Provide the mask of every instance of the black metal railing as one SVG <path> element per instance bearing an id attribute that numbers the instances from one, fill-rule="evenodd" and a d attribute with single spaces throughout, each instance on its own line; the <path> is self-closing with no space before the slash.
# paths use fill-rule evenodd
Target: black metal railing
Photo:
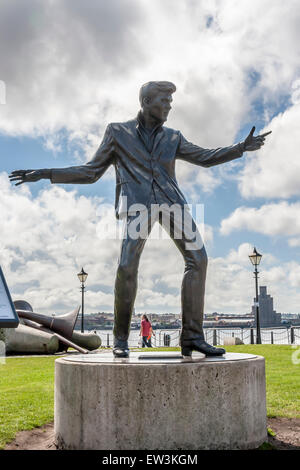
<path id="1" fill-rule="evenodd" d="M 256 344 L 256 328 L 205 328 L 204 330 L 205 340 L 209 343 L 215 345 L 222 345 L 227 338 L 234 338 L 234 342 L 238 339 L 244 344 Z M 275 328 L 261 328 L 261 336 L 262 344 L 291 344 L 300 345 L 300 327 L 277 327 Z M 155 334 L 151 339 L 152 345 L 154 347 L 178 347 L 180 340 L 180 329 L 173 330 L 167 329 L 165 330 L 154 330 Z M 102 341 L 102 346 L 107 347 L 112 347 L 113 343 L 113 332 L 97 331 Z M 130 335 L 129 340 L 129 347 L 141 347 L 139 334 L 138 330 L 133 330 Z"/>

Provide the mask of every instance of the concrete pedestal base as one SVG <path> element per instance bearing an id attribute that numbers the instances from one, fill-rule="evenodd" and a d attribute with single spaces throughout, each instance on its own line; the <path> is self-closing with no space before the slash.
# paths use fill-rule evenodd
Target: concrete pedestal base
<path id="1" fill-rule="evenodd" d="M 205 358 L 200 354 L 193 356 L 192 360 L 183 360 L 175 352 L 170 359 L 160 358 L 147 359 L 149 353 L 142 354 L 145 359 L 139 359 L 140 353 L 131 353 L 130 359 L 114 359 L 110 353 L 67 357 L 56 360 L 55 373 L 55 438 L 60 449 L 120 450 L 159 449 L 163 450 L 228 449 L 255 449 L 266 440 L 266 407 L 264 358 L 246 354 L 228 354 L 219 358 Z"/>

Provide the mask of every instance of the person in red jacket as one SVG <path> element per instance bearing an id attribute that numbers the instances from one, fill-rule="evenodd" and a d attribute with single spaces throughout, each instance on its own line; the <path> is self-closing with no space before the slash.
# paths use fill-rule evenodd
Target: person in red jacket
<path id="1" fill-rule="evenodd" d="M 142 347 L 152 347 L 151 342 L 151 336 L 153 332 L 151 323 L 148 318 L 146 314 L 145 313 L 142 317 L 141 323 L 140 336 L 142 336 Z"/>

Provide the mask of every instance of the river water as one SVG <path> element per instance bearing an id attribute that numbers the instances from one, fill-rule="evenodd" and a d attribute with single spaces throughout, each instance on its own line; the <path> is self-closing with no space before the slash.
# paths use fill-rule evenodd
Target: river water
<path id="1" fill-rule="evenodd" d="M 291 328 L 275 328 L 271 329 L 263 328 L 261 330 L 262 343 L 267 344 L 271 344 L 273 339 L 274 344 L 291 344 Z M 222 345 L 225 337 L 233 337 L 240 338 L 246 345 L 251 343 L 250 328 L 237 328 L 233 329 L 229 328 L 216 328 L 217 344 Z M 152 345 L 155 347 L 164 346 L 164 341 L 165 335 L 170 335 L 170 346 L 175 347 L 179 346 L 180 329 L 176 330 L 154 330 L 155 336 L 152 337 Z M 102 340 L 102 346 L 112 346 L 113 342 L 113 335 L 112 330 L 95 330 Z M 129 338 L 129 347 L 139 347 L 139 342 L 140 338 L 139 334 L 139 330 L 131 330 Z M 213 344 L 213 328 L 204 328 L 205 339 L 211 344 Z M 294 344 L 300 344 L 300 327 L 294 329 Z M 256 331 L 254 328 L 254 343 L 256 340 Z"/>

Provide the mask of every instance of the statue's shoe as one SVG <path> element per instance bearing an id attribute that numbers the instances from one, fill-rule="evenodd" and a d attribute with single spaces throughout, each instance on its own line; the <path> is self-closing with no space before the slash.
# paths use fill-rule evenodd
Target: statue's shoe
<path id="1" fill-rule="evenodd" d="M 207 356 L 219 356 L 225 354 L 226 351 L 222 348 L 217 348 L 209 344 L 203 340 L 197 339 L 199 340 L 183 340 L 181 346 L 182 355 L 185 356 L 190 356 L 192 355 L 192 351 L 197 351 L 202 353 L 206 355 Z"/>
<path id="2" fill-rule="evenodd" d="M 128 342 L 124 340 L 115 340 L 115 341 L 113 349 L 113 353 L 115 357 L 124 358 L 130 357 L 129 356 L 129 351 Z"/>

